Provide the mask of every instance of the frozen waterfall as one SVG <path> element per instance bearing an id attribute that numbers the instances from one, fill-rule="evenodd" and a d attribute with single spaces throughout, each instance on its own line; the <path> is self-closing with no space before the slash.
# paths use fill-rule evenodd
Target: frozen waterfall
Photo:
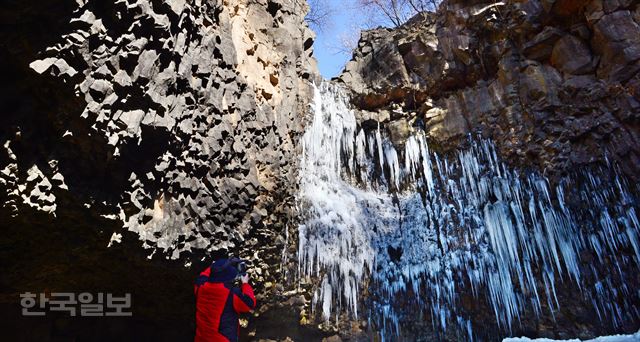
<path id="1" fill-rule="evenodd" d="M 472 295 L 474 300 L 486 302 L 492 310 L 499 328 L 507 332 L 522 319 L 525 309 L 537 316 L 553 316 L 560 306 L 557 294 L 559 284 L 569 284 L 592 306 L 600 319 L 617 324 L 630 315 L 639 316 L 636 306 L 637 289 L 626 286 L 627 269 L 636 269 L 640 259 L 638 204 L 632 196 L 636 186 L 628 184 L 613 165 L 577 172 L 553 187 L 543 175 L 511 169 L 501 162 L 491 141 L 471 138 L 470 148 L 444 157 L 430 150 L 424 132 L 417 128 L 401 150 L 392 145 L 380 128 L 365 130 L 358 125 L 346 95 L 334 85 L 323 83 L 315 92 L 311 121 L 303 138 L 299 199 L 303 223 L 299 227 L 299 275 L 318 279 L 314 303 L 326 320 L 343 311 L 357 318 L 368 318 L 384 334 L 397 334 L 405 321 L 403 311 L 416 310 L 428 313 L 434 328 L 444 331 L 451 324 L 456 324 L 473 339 L 473 319 L 462 302 L 461 293 Z M 366 298 L 360 298 L 364 288 L 368 289 Z M 587 255 L 592 256 L 588 263 L 581 259 Z M 370 312 L 359 312 L 365 306 Z"/>

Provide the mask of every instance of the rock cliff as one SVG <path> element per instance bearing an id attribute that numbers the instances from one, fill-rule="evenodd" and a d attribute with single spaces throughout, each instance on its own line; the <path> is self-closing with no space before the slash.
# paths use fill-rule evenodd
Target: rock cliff
<path id="1" fill-rule="evenodd" d="M 570 177 L 575 193 L 566 197 L 576 212 L 587 206 L 589 196 L 582 197 L 580 187 L 589 183 L 578 172 L 614 165 L 630 180 L 633 195 L 619 207 L 637 204 L 637 181 L 640 168 L 640 7 L 637 1 L 465 1 L 450 0 L 442 3 L 437 12 L 419 14 L 397 29 L 380 28 L 363 32 L 352 59 L 335 81 L 351 92 L 356 122 L 355 144 L 379 150 L 367 156 L 375 161 L 372 168 L 361 162 L 360 152 L 354 152 L 357 167 L 346 167 L 364 190 L 372 186 L 372 176 L 382 190 L 398 194 L 393 200 L 398 209 L 402 234 L 416 239 L 412 221 L 417 215 L 403 201 L 421 182 L 402 179 L 403 169 L 411 170 L 411 154 L 417 139 L 424 130 L 430 148 L 449 163 L 444 170 L 464 162 L 465 154 L 481 137 L 493 143 L 500 158 L 523 174 L 531 172 L 543 175 L 552 187 Z M 490 318 L 492 309 L 484 306 L 482 296 L 460 291 L 474 276 L 464 277 L 464 269 L 478 267 L 475 262 L 454 271 L 455 296 L 462 295 L 456 309 L 465 308 L 462 316 L 471 318 L 475 338 L 493 340 L 509 334 L 558 338 L 586 338 L 620 329 L 631 331 L 638 325 L 632 313 L 624 314 L 623 324 L 615 328 L 609 322 L 591 319 L 597 315 L 566 282 L 559 286 L 556 300 L 560 309 L 551 316 L 522 311 L 519 326 L 503 331 Z M 457 333 L 452 321 L 447 322 L 448 335 L 428 335 L 448 310 L 436 305 L 430 313 L 416 313 L 412 300 L 417 288 L 446 278 L 445 273 L 432 276 L 432 266 L 422 275 L 404 283 L 410 290 L 380 290 L 394 293 L 404 337 L 410 339 L 420 336 L 426 340 L 459 339 L 464 323 Z M 444 228 L 451 219 L 441 213 L 429 214 L 437 220 L 437 233 L 450 229 L 445 235 L 454 242 L 440 247 L 450 256 L 462 245 L 476 244 L 461 238 L 477 218 L 486 227 L 488 210 L 506 200 L 497 189 L 495 196 L 480 205 L 479 215 L 460 220 L 464 228 L 456 232 L 456 223 Z M 389 242 L 388 252 L 377 252 L 376 260 L 388 258 L 390 267 L 379 261 L 375 272 L 391 272 L 399 267 L 406 274 L 415 270 L 402 267 L 415 251 L 403 238 Z M 458 205 L 465 195 L 455 192 L 457 181 L 439 166 L 434 168 L 453 188 L 443 185 L 436 193 L 446 194 L 439 197 L 422 193 L 425 203 L 435 199 L 464 218 L 471 206 Z M 439 301 L 447 286 L 436 286 L 436 291 L 420 290 L 426 301 Z M 593 232 L 588 214 L 575 214 L 583 220 L 573 234 Z M 596 258 L 584 249 L 580 253 L 581 269 Z M 607 203 L 599 202 L 596 216 L 608 212 Z M 631 249 L 619 253 L 626 261 L 633 258 Z M 562 191 L 552 195 L 552 202 L 564 201 Z M 476 170 L 486 168 L 476 162 L 467 166 Z M 637 303 L 637 298 L 613 296 L 619 299 Z M 605 266 L 595 273 L 610 274 L 609 266 Z M 628 280 L 633 289 L 638 286 L 632 275 Z M 416 228 L 422 234 L 429 234 L 429 228 Z M 609 186 L 604 181 L 595 188 L 603 189 Z M 384 143 L 385 136 L 392 143 L 393 149 Z M 620 273 L 635 274 L 634 267 Z M 426 321 L 410 319 L 417 315 Z M 385 313 L 380 320 L 391 320 Z M 516 239 L 506 243 L 515 247 Z M 495 173 L 490 179 L 502 178 Z"/>
<path id="2" fill-rule="evenodd" d="M 640 169 L 640 146 L 638 120 L 640 113 L 640 49 L 640 8 L 637 1 L 535 1 L 447 1 L 436 12 L 417 16 L 398 29 L 378 29 L 364 32 L 352 59 L 338 79 L 355 92 L 354 105 L 361 109 L 361 121 L 368 124 L 382 123 L 397 144 L 401 144 L 412 126 L 424 125 L 430 136 L 446 150 L 456 146 L 467 135 L 480 134 L 495 141 L 501 154 L 513 164 L 538 169 L 557 176 L 577 167 L 609 158 L 620 162 L 628 175 L 636 178 Z"/>
<path id="3" fill-rule="evenodd" d="M 126 321 L 121 328 L 139 338 L 190 339 L 193 319 L 192 278 L 216 255 L 226 252 L 255 260 L 253 277 L 259 284 L 260 301 L 266 305 L 264 286 L 283 281 L 280 264 L 286 245 L 296 183 L 297 141 L 307 109 L 309 81 L 318 77 L 311 49 L 314 35 L 303 20 L 309 5 L 299 0 L 163 1 L 45 1 L 27 5 L 16 1 L 2 8 L 3 81 L 0 168 L 2 240 L 4 273 L 1 286 L 7 297 L 4 313 L 13 313 L 20 292 L 107 290 L 133 293 L 135 316 L 142 322 L 139 330 Z M 86 325 L 62 316 L 40 324 L 24 337 L 84 334 L 93 327 L 110 339 L 123 335 L 105 330 L 104 326 Z M 27 324 L 10 314 L 9 319 L 17 325 Z"/>

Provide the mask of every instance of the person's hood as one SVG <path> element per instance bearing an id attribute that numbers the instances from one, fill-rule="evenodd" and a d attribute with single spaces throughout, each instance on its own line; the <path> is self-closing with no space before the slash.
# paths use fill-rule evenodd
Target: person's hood
<path id="1" fill-rule="evenodd" d="M 234 263 L 233 263 L 228 259 L 218 259 L 211 265 L 210 282 L 226 282 L 231 281 L 235 279 L 238 273 Z"/>

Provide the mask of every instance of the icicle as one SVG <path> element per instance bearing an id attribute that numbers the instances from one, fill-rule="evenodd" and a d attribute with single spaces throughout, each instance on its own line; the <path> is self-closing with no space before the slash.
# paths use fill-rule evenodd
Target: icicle
<path id="1" fill-rule="evenodd" d="M 536 316 L 553 315 L 559 309 L 558 284 L 570 282 L 594 307 L 600 319 L 619 325 L 625 315 L 639 315 L 634 300 L 625 283 L 626 271 L 640 263 L 640 226 L 636 213 L 638 204 L 633 196 L 640 189 L 631 187 L 612 164 L 603 169 L 580 170 L 554 187 L 539 173 L 524 174 L 502 163 L 493 144 L 487 140 L 471 141 L 471 148 L 457 152 L 453 158 L 444 158 L 430 151 L 424 131 L 407 138 L 404 150 L 398 150 L 383 134 L 380 126 L 373 130 L 359 129 L 345 94 L 335 86 L 324 84 L 314 89 L 313 118 L 303 137 L 298 202 L 304 221 L 299 227 L 298 271 L 302 277 L 315 277 L 320 280 L 313 301 L 326 320 L 344 310 L 356 318 L 360 304 L 358 299 L 366 279 L 373 302 L 368 319 L 381 330 L 381 338 L 391 340 L 401 330 L 403 310 L 428 313 L 434 327 L 445 330 L 457 325 L 472 338 L 471 321 L 465 319 L 458 294 L 467 291 L 490 304 L 499 327 L 508 331 L 530 305 Z M 403 307 L 395 301 L 410 292 L 415 295 L 410 308 Z M 606 259 L 613 267 L 607 277 L 601 277 L 595 264 L 603 266 Z M 591 265 L 584 265 L 580 254 L 593 254 Z M 632 255 L 621 255 L 622 250 L 632 251 Z M 625 298 L 618 306 L 616 299 Z"/>

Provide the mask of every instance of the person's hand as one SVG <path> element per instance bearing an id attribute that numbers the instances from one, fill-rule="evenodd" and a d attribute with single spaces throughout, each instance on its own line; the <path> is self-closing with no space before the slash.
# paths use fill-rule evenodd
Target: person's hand
<path id="1" fill-rule="evenodd" d="M 244 274 L 244 275 L 240 277 L 240 279 L 243 284 L 247 284 L 249 281 L 249 276 L 248 274 Z"/>

